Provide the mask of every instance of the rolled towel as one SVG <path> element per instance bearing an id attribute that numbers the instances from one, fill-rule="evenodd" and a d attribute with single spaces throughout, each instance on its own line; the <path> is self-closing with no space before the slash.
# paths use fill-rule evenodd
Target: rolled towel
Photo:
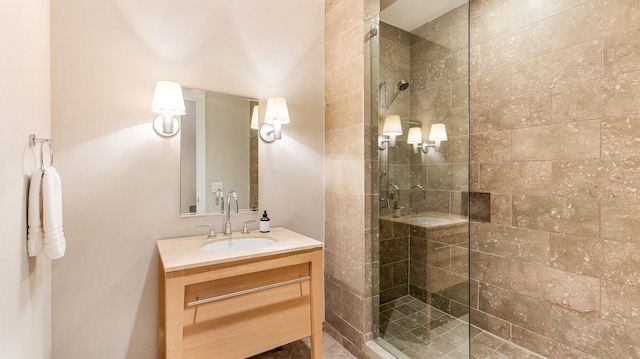
<path id="1" fill-rule="evenodd" d="M 46 237 L 45 233 L 45 240 L 44 249 L 45 258 L 52 260 L 60 258 L 65 255 L 66 245 L 64 234 L 62 234 L 55 236 Z"/>
<path id="2" fill-rule="evenodd" d="M 28 197 L 28 222 L 27 245 L 28 255 L 34 257 L 43 252 L 44 240 L 44 235 L 42 223 L 42 198 L 41 194 L 42 188 L 42 182 L 43 172 L 38 168 L 32 175 L 30 181 Z"/>
<path id="3" fill-rule="evenodd" d="M 52 167 L 46 167 L 44 172 L 42 188 L 43 200 L 43 212 L 44 244 L 44 253 L 45 257 L 52 260 L 60 258 L 64 255 L 66 248 L 66 243 L 62 227 L 63 223 L 62 208 L 61 182 L 57 171 Z"/>

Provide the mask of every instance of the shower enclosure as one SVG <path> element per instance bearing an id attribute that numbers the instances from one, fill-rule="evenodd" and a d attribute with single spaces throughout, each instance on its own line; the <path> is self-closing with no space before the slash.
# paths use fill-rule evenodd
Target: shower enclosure
<path id="1" fill-rule="evenodd" d="M 421 9 L 397 10 L 403 1 L 398 1 L 383 9 L 372 25 L 378 34 L 371 38 L 372 70 L 372 127 L 378 129 L 378 171 L 374 171 L 372 180 L 378 183 L 379 211 L 374 211 L 374 223 L 378 223 L 378 235 L 373 246 L 374 274 L 373 313 L 374 341 L 398 358 L 440 358 L 469 357 L 469 93 L 469 7 L 466 1 L 452 1 L 447 8 L 430 11 L 422 21 L 405 21 L 394 16 L 397 12 L 414 13 L 429 5 L 420 4 Z"/>

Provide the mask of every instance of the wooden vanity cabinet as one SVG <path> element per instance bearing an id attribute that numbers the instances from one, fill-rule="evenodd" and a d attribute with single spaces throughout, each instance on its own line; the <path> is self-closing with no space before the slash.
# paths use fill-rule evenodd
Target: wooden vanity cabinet
<path id="1" fill-rule="evenodd" d="M 311 358 L 322 359 L 322 248 L 314 248 L 228 262 L 166 272 L 161 257 L 159 263 L 159 358 L 174 359 L 178 358 L 193 359 L 204 358 L 243 359 L 306 337 L 311 337 Z"/>

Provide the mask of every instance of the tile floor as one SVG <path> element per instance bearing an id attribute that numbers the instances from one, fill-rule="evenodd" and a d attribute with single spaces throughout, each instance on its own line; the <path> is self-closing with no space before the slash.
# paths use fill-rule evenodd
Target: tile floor
<path id="1" fill-rule="evenodd" d="M 434 359 L 439 358 L 444 359 L 515 358 L 524 359 L 543 358 L 509 342 L 474 327 L 471 330 L 471 356 L 469 356 L 469 334 L 468 314 L 458 319 L 410 296 L 405 296 L 380 306 L 380 326 L 378 344 L 400 359 Z"/>
<path id="2" fill-rule="evenodd" d="M 543 359 L 544 357 L 535 354 L 525 349 L 479 329 L 475 328 L 471 330 L 475 335 L 472 334 L 471 345 L 471 359 L 483 359 L 487 358 L 496 359 Z"/>
<path id="3" fill-rule="evenodd" d="M 380 339 L 384 339 L 378 343 L 399 358 L 421 359 L 426 358 L 469 358 L 468 349 L 469 327 L 466 318 L 458 319 L 426 304 L 410 296 L 405 296 L 380 306 L 380 325 L 379 329 Z"/>
<path id="4" fill-rule="evenodd" d="M 310 342 L 308 338 L 284 345 L 282 349 L 283 350 L 271 351 L 254 356 L 248 359 L 310 359 Z M 326 333 L 323 333 L 323 358 L 332 359 L 357 359 L 343 347 L 332 337 Z"/>
<path id="5" fill-rule="evenodd" d="M 381 305 L 380 324 L 380 337 L 376 342 L 399 359 L 482 359 L 486 358 L 505 359 L 513 358 L 522 359 L 539 359 L 544 358 L 477 328 L 471 326 L 471 336 L 469 332 L 468 315 L 461 318 L 455 318 L 412 297 L 408 296 Z M 248 359 L 310 359 L 310 348 L 309 339 L 307 338 L 284 346 L 281 350 L 271 351 L 254 356 Z M 330 335 L 323 332 L 323 358 L 332 359 L 356 359 Z M 469 337 L 471 337 L 471 355 L 469 355 Z"/>

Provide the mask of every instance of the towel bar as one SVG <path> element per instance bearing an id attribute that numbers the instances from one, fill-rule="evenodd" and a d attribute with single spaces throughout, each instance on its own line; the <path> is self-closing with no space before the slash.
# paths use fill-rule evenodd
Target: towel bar
<path id="1" fill-rule="evenodd" d="M 280 287 L 285 285 L 297 283 L 310 280 L 310 276 L 302 277 L 290 280 L 272 284 L 239 291 L 226 294 L 209 298 L 204 299 L 200 299 L 196 298 L 198 300 L 187 303 L 188 308 L 189 307 L 212 302 L 220 300 L 225 299 L 256 292 L 269 289 Z"/>

